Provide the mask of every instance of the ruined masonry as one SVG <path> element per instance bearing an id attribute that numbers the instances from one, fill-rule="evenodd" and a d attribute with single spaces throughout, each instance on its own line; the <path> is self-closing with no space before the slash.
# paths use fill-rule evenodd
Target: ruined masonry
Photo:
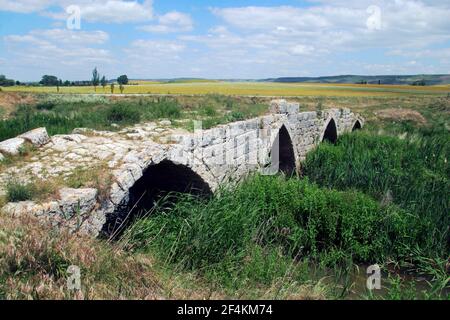
<path id="1" fill-rule="evenodd" d="M 193 133 L 172 128 L 169 120 L 140 124 L 117 132 L 97 131 L 86 129 L 75 129 L 72 134 L 49 137 L 44 128 L 39 128 L 12 139 L 0 142 L 0 162 L 6 155 L 17 155 L 26 142 L 39 148 L 29 160 L 15 164 L 0 172 L 0 196 L 6 194 L 6 186 L 11 180 L 25 184 L 38 179 L 42 181 L 59 178 L 63 180 L 77 174 L 77 170 L 96 170 L 100 168 L 111 172 L 112 178 L 106 196 L 95 188 L 61 189 L 56 197 L 44 202 L 27 201 L 7 204 L 1 209 L 3 214 L 20 215 L 29 214 L 34 215 L 59 227 L 66 227 L 73 231 L 81 232 L 95 237 L 104 232 L 124 212 L 138 206 L 148 210 L 152 205 L 153 190 L 208 193 L 213 193 L 220 185 L 238 182 L 252 171 L 260 170 L 264 175 L 280 171 L 290 174 L 300 170 L 300 164 L 305 158 L 306 154 L 324 140 L 335 142 L 339 135 L 363 127 L 364 120 L 347 109 L 334 109 L 312 112 L 299 112 L 299 104 L 289 103 L 284 100 L 274 100 L 270 105 L 270 114 L 253 119 L 223 125 L 207 130 L 197 130 Z"/>

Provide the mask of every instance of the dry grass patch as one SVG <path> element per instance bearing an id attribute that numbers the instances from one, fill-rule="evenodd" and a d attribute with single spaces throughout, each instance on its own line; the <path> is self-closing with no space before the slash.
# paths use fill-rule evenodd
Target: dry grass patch
<path id="1" fill-rule="evenodd" d="M 15 111 L 17 105 L 26 104 L 32 104 L 36 102 L 35 96 L 31 94 L 14 92 L 8 92 L 0 91 L 0 118 L 4 117 L 6 118 Z"/>
<path id="2" fill-rule="evenodd" d="M 13 299 L 152 299 L 161 298 L 161 286 L 156 279 L 155 275 L 147 264 L 140 262 L 135 258 L 114 245 L 78 235 L 56 230 L 44 225 L 35 218 L 29 217 L 14 218 L 3 215 L 0 219 L 0 224 L 3 228 L 0 232 L 0 298 Z M 81 291 L 76 291 L 67 290 L 67 268 L 72 265 L 81 267 Z"/>
<path id="3" fill-rule="evenodd" d="M 383 120 L 406 121 L 411 121 L 416 123 L 420 125 L 423 125 L 427 124 L 427 121 L 423 115 L 417 111 L 409 109 L 397 108 L 399 109 L 391 108 L 389 109 L 381 110 L 374 113 L 379 119 Z"/>

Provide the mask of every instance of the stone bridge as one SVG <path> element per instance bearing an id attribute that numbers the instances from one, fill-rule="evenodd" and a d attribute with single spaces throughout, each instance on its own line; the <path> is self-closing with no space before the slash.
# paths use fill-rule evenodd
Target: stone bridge
<path id="1" fill-rule="evenodd" d="M 257 118 L 223 125 L 204 131 L 199 127 L 192 133 L 171 128 L 170 121 L 141 124 L 116 132 L 96 131 L 85 129 L 75 129 L 73 134 L 48 137 L 44 129 L 38 129 L 24 135 L 0 143 L 0 154 L 13 154 L 22 143 L 31 143 L 39 147 L 35 155 L 26 161 L 7 167 L 0 174 L 0 194 L 6 194 L 6 185 L 12 181 L 18 181 L 23 184 L 38 180 L 44 183 L 59 179 L 63 182 L 77 174 L 77 168 L 94 171 L 99 165 L 112 174 L 106 193 L 94 187 L 84 188 L 60 188 L 56 195 L 45 200 L 8 203 L 2 208 L 3 213 L 15 215 L 32 214 L 50 222 L 56 226 L 65 226 L 72 230 L 96 236 L 100 234 L 111 234 L 125 224 L 131 214 L 151 209 L 159 195 L 171 192 L 189 192 L 201 195 L 210 195 L 221 185 L 238 182 L 251 172 L 258 170 L 265 174 L 281 172 L 292 174 L 301 170 L 300 166 L 307 153 L 324 140 L 334 143 L 341 134 L 359 129 L 364 125 L 363 119 L 348 109 L 334 109 L 310 112 L 299 112 L 299 104 L 289 103 L 284 100 L 273 100 L 268 114 Z"/>

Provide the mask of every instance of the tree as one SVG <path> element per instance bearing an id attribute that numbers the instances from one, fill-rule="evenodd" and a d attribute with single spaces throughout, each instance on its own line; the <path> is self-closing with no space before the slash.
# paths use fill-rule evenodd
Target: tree
<path id="1" fill-rule="evenodd" d="M 100 81 L 101 86 L 103 87 L 103 91 L 105 91 L 105 88 L 107 84 L 107 80 L 106 80 L 105 76 L 103 76 Z"/>
<path id="2" fill-rule="evenodd" d="M 110 90 L 111 88 L 111 94 L 114 94 L 114 87 L 115 87 L 114 83 L 111 83 Z"/>
<path id="3" fill-rule="evenodd" d="M 4 75 L 0 75 L 0 86 L 6 86 L 4 87 L 10 86 L 14 86 L 15 82 L 15 81 L 11 79 L 7 79 Z"/>
<path id="4" fill-rule="evenodd" d="M 96 66 L 92 72 L 92 84 L 94 87 L 95 93 L 96 91 L 96 87 L 99 85 L 100 81 L 100 76 L 97 70 L 97 68 Z"/>
<path id="5" fill-rule="evenodd" d="M 123 94 L 124 88 L 123 84 L 120 84 L 119 88 L 121 93 L 122 94 Z"/>
<path id="6" fill-rule="evenodd" d="M 117 82 L 122 85 L 127 85 L 129 81 L 128 77 L 126 76 L 128 75 L 122 75 L 117 78 Z"/>
<path id="7" fill-rule="evenodd" d="M 44 75 L 39 83 L 44 86 L 57 86 L 59 82 L 58 78 L 56 76 L 50 75 Z"/>

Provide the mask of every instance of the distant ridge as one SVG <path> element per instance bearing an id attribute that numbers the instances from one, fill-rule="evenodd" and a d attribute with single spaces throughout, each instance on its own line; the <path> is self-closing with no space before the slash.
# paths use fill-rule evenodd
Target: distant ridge
<path id="1" fill-rule="evenodd" d="M 307 82 L 314 83 L 347 84 L 365 83 L 370 84 L 406 85 L 417 84 L 424 81 L 426 85 L 450 84 L 450 74 L 438 74 L 434 75 L 383 75 L 373 76 L 351 75 L 328 76 L 322 77 L 287 77 L 275 78 L 260 80 L 266 82 L 295 83 L 302 83 Z"/>

